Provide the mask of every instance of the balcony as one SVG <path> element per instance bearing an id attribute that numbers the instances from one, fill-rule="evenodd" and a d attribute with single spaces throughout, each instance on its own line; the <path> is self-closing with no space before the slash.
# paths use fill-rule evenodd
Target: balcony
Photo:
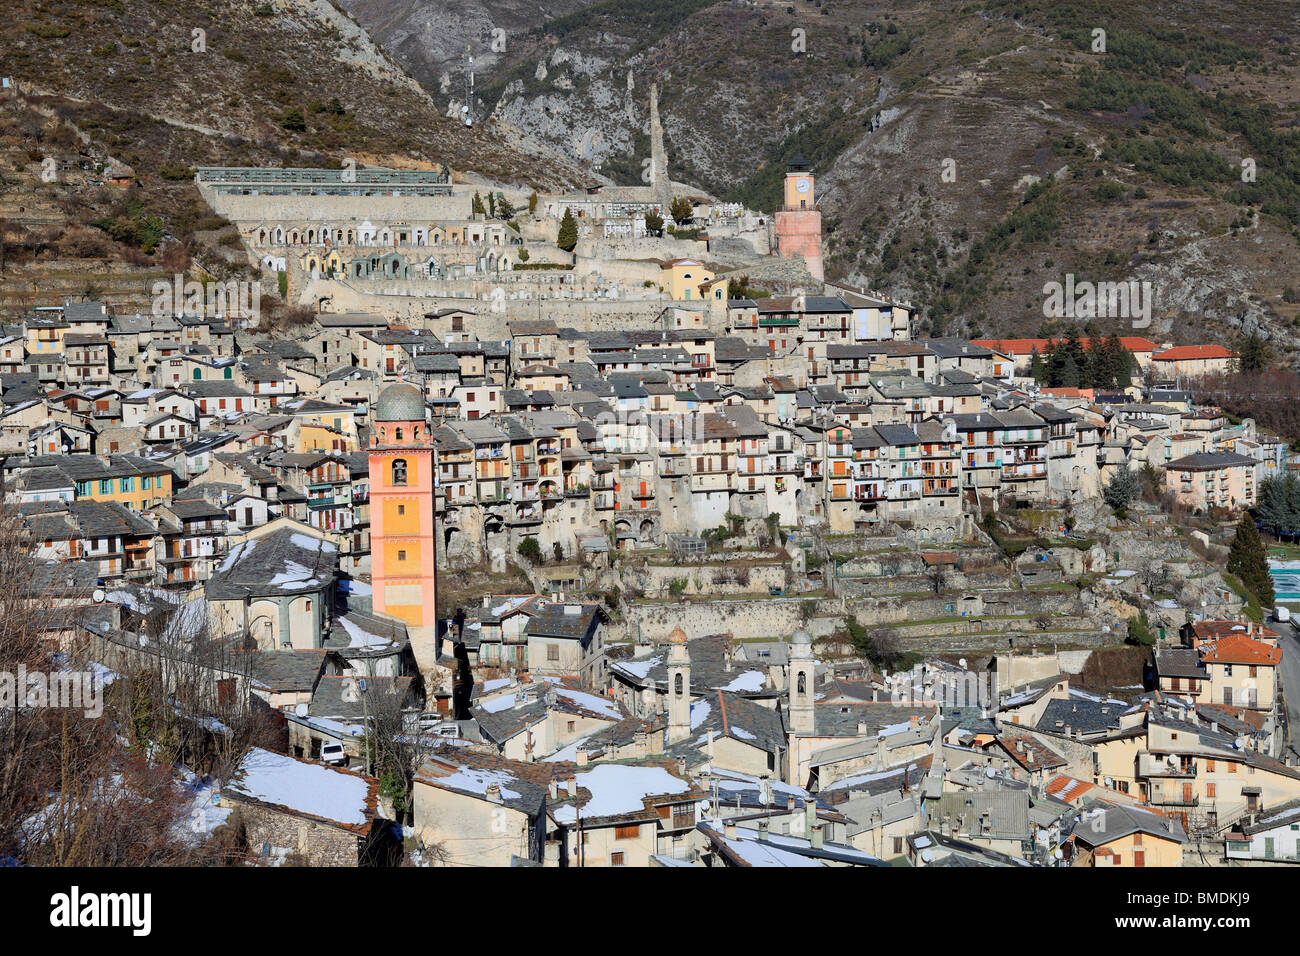
<path id="1" fill-rule="evenodd" d="M 1004 465 L 1001 470 L 1002 480 L 1019 481 L 1041 479 L 1046 478 L 1047 474 L 1046 464 L 1026 464 L 1019 465 Z"/>
<path id="2" fill-rule="evenodd" d="M 1138 761 L 1138 776 L 1153 778 L 1194 779 L 1197 775 L 1196 762 L 1189 759 L 1176 759 L 1172 767 L 1166 758 L 1149 754 L 1140 754 Z"/>

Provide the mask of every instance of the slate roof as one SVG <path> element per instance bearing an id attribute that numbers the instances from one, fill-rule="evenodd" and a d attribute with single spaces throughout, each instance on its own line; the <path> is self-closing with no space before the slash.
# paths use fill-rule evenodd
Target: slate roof
<path id="1" fill-rule="evenodd" d="M 284 528 L 259 537 L 249 539 L 233 548 L 205 584 L 205 592 L 210 600 L 242 599 L 257 596 L 292 596 L 325 589 L 331 585 L 336 575 L 337 547 L 332 543 L 290 528 Z"/>

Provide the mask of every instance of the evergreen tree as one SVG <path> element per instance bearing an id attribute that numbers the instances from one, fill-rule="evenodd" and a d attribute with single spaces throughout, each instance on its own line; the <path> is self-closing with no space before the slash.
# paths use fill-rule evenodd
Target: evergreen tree
<path id="1" fill-rule="evenodd" d="M 535 214 L 538 202 L 538 197 L 535 191 L 529 195 L 528 207 L 530 214 Z"/>
<path id="2" fill-rule="evenodd" d="M 516 211 L 512 203 L 507 198 L 503 197 L 496 201 L 496 212 L 499 218 L 506 221 L 514 218 Z"/>
<path id="3" fill-rule="evenodd" d="M 473 198 L 471 210 L 473 215 L 486 215 L 486 211 L 480 194 L 476 191 Z"/>
<path id="4" fill-rule="evenodd" d="M 570 209 L 566 208 L 558 231 L 557 244 L 561 249 L 567 252 L 572 252 L 578 242 L 578 236 L 576 222 Z"/>
<path id="5" fill-rule="evenodd" d="M 1226 568 L 1228 572 L 1236 576 L 1262 608 L 1272 608 L 1275 597 L 1267 562 L 1267 554 L 1251 513 L 1243 512 L 1233 539 Z"/>
<path id="6" fill-rule="evenodd" d="M 1079 387 L 1081 382 L 1081 373 L 1080 368 L 1074 357 L 1070 352 L 1066 351 L 1058 366 L 1058 387 L 1073 388 Z"/>
<path id="7" fill-rule="evenodd" d="M 1121 518 L 1126 516 L 1128 507 L 1141 492 L 1141 480 L 1137 472 L 1126 466 L 1117 470 L 1103 491 L 1103 498 Z"/>
<path id="8" fill-rule="evenodd" d="M 647 211 L 645 215 L 645 223 L 647 232 L 654 236 L 661 236 L 664 228 L 664 221 L 661 215 L 652 211 Z"/>
<path id="9" fill-rule="evenodd" d="M 1269 365 L 1269 361 L 1267 345 L 1257 332 L 1253 332 L 1241 343 L 1240 350 L 1239 367 L 1241 371 L 1258 371 L 1266 369 Z"/>
<path id="10" fill-rule="evenodd" d="M 1156 643 L 1155 635 L 1151 632 L 1147 615 L 1145 610 L 1141 610 L 1138 615 L 1128 618 L 1126 643 L 1142 646 L 1150 646 Z"/>
<path id="11" fill-rule="evenodd" d="M 689 199 L 685 197 L 675 197 L 672 201 L 670 207 L 670 214 L 678 226 L 689 224 L 693 218 L 693 207 Z"/>
<path id="12" fill-rule="evenodd" d="M 1047 372 L 1042 358 L 1036 346 L 1031 350 L 1029 369 L 1030 375 L 1037 384 L 1042 385 L 1046 383 L 1047 377 Z"/>
<path id="13" fill-rule="evenodd" d="M 488 214 L 489 218 L 496 218 L 496 198 L 494 192 L 488 192 Z"/>

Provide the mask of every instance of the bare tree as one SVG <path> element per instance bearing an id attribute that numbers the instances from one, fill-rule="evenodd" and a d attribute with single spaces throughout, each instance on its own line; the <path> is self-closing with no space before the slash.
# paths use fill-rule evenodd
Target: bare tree
<path id="1" fill-rule="evenodd" d="M 936 595 L 941 594 L 945 591 L 949 584 L 951 579 L 951 574 L 949 568 L 942 564 L 934 564 L 927 570 L 927 576 Z"/>

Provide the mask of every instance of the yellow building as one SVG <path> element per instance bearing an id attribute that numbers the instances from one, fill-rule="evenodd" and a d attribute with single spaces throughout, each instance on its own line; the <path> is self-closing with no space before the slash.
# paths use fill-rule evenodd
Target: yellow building
<path id="1" fill-rule="evenodd" d="M 169 501 L 172 493 L 173 472 L 165 466 L 134 455 L 127 454 L 100 457 L 89 455 L 69 455 L 59 459 L 59 468 L 74 481 L 74 500 L 115 501 L 134 509 L 139 510 Z"/>
<path id="2" fill-rule="evenodd" d="M 678 301 L 700 300 L 708 297 L 712 291 L 721 291 L 724 302 L 726 297 L 726 287 L 724 282 L 720 287 L 715 287 L 715 275 L 698 260 L 686 258 L 677 258 L 663 263 L 664 284 L 671 298 Z"/>
<path id="3" fill-rule="evenodd" d="M 1143 808 L 1103 803 L 1093 803 L 1086 807 L 1074 828 L 1072 838 L 1075 850 L 1073 866 L 1140 868 L 1145 867 L 1181 867 L 1183 845 L 1189 840 L 1183 828 L 1177 819 Z"/>

